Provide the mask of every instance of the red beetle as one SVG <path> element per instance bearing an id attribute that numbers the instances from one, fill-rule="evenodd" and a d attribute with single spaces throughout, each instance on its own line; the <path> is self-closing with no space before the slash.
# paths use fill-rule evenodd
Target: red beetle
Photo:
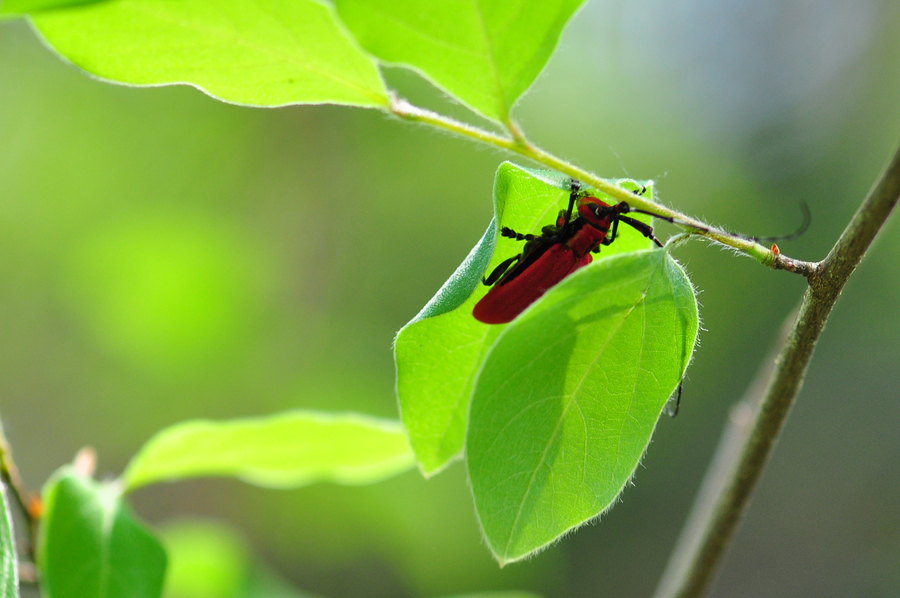
<path id="1" fill-rule="evenodd" d="M 560 211 L 555 224 L 544 226 L 541 235 L 520 234 L 507 227 L 501 229 L 501 236 L 526 242 L 523 252 L 500 263 L 483 281 L 486 286 L 495 285 L 474 307 L 473 314 L 476 319 L 487 324 L 500 324 L 510 322 L 547 291 L 577 269 L 592 262 L 592 253 L 598 253 L 600 245 L 610 245 L 616 238 L 619 222 L 630 225 L 661 248 L 662 244 L 653 234 L 653 227 L 623 214 L 631 212 L 649 213 L 631 209 L 625 201 L 612 206 L 593 196 L 578 197 L 580 184 L 573 179 L 568 209 Z M 571 217 L 577 204 L 577 217 Z"/>

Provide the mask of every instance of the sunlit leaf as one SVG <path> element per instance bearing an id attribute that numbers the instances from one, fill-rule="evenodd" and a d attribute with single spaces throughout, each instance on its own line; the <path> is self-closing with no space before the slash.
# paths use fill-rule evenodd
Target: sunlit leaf
<path id="1" fill-rule="evenodd" d="M 8 501 L 6 487 L 0 479 L 0 598 L 18 598 L 18 565 L 13 524 Z"/>
<path id="2" fill-rule="evenodd" d="M 41 537 L 38 556 L 42 588 L 48 598 L 157 598 L 161 595 L 166 565 L 166 554 L 157 539 L 134 518 L 121 498 L 121 489 L 115 484 L 100 484 L 77 473 L 70 467 L 64 467 L 53 476 L 43 490 L 45 510 L 41 523 Z"/>
<path id="3" fill-rule="evenodd" d="M 489 289 L 480 283 L 482 274 L 521 250 L 522 244 L 507 238 L 498 238 L 498 222 L 519 231 L 539 233 L 543 225 L 553 222 L 559 210 L 566 207 L 569 196 L 569 178 L 554 172 L 530 170 L 507 162 L 498 168 L 494 188 L 495 218 L 485 235 L 463 263 L 419 314 L 398 333 L 395 348 L 397 371 L 397 386 L 403 421 L 422 471 L 427 475 L 438 472 L 462 452 L 474 379 L 485 354 L 504 326 L 489 326 L 472 318 L 472 307 Z M 620 238 L 601 253 L 601 257 L 648 247 L 649 241 L 628 227 L 620 227 Z M 619 181 L 621 186 L 635 191 L 640 186 L 632 181 Z M 652 198 L 652 185 L 648 185 L 647 197 Z"/>
<path id="4" fill-rule="evenodd" d="M 39 11 L 70 7 L 107 0 L 2 0 L 0 3 L 0 20 L 6 16 L 18 16 Z"/>
<path id="5" fill-rule="evenodd" d="M 693 290 L 684 272 L 665 250 L 655 249 L 603 259 L 575 273 L 554 288 L 506 328 L 484 362 L 473 394 L 466 448 L 471 488 L 486 541 L 500 563 L 522 559 L 609 508 L 635 471 L 666 402 L 679 383 L 691 356 L 698 328 L 697 309 Z"/>
<path id="6" fill-rule="evenodd" d="M 389 98 L 377 68 L 338 24 L 331 6 L 312 0 L 281 2 L 274 0 L 119 0 L 32 15 L 33 24 L 49 45 L 67 59 L 94 75 L 117 82 L 140 85 L 188 83 L 224 101 L 260 106 L 330 103 L 372 107 L 386 107 Z"/>
<path id="7" fill-rule="evenodd" d="M 201 420 L 182 422 L 162 431 L 149 441 L 133 459 L 123 476 L 123 486 L 129 490 L 155 482 L 205 476 L 232 476 L 260 486 L 285 488 L 302 486 L 319 481 L 331 481 L 344 484 L 368 484 L 396 475 L 413 467 L 414 458 L 399 422 L 354 414 L 334 414 L 305 411 L 296 411 L 269 417 L 216 422 Z"/>
<path id="8" fill-rule="evenodd" d="M 374 0 L 335 0 L 340 16 L 364 47 L 384 62 L 412 67 L 468 106 L 488 117 L 503 122 L 508 120 L 510 109 L 535 80 L 548 61 L 566 24 L 584 0 L 446 0 L 438 3 L 425 0 L 396 0 L 389 2 Z"/>

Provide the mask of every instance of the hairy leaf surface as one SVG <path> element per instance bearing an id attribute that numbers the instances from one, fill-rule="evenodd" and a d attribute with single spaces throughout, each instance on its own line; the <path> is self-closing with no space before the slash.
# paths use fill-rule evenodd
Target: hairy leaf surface
<path id="1" fill-rule="evenodd" d="M 488 354 L 477 380 L 472 401 L 467 442 L 467 463 L 476 509 L 487 541 L 496 558 L 502 563 L 524 558 L 610 507 L 637 467 L 665 404 L 681 380 L 691 356 L 698 328 L 697 310 L 693 289 L 681 267 L 661 248 L 602 259 L 572 274 L 508 326 Z"/>
<path id="2" fill-rule="evenodd" d="M 0 598 L 18 598 L 18 564 L 13 524 L 7 497 L 7 488 L 0 479 Z"/>

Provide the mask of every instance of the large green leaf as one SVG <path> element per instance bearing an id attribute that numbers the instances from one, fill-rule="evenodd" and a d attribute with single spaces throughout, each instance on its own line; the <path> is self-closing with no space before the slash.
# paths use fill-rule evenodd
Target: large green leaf
<path id="1" fill-rule="evenodd" d="M 204 476 L 234 476 L 256 485 L 282 488 L 303 486 L 318 481 L 331 481 L 344 484 L 368 484 L 396 475 L 413 467 L 414 458 L 400 423 L 354 414 L 333 414 L 305 411 L 296 411 L 269 417 L 218 422 L 201 420 L 183 422 L 162 431 L 149 441 L 133 459 L 123 476 L 123 485 L 128 491 L 154 482 Z"/>
<path id="2" fill-rule="evenodd" d="M 0 598 L 18 598 L 18 564 L 13 525 L 7 497 L 7 489 L 0 479 Z"/>
<path id="3" fill-rule="evenodd" d="M 0 19 L 17 16 L 44 10 L 49 10 L 59 8 L 64 8 L 92 3 L 105 0 L 0 0 Z"/>
<path id="4" fill-rule="evenodd" d="M 655 249 L 607 258 L 580 270 L 555 287 L 504 330 L 484 362 L 473 394 L 466 448 L 471 487 L 481 525 L 490 548 L 501 563 L 519 560 L 608 509 L 629 480 L 643 455 L 662 410 L 679 383 L 691 357 L 699 323 L 693 288 L 680 266 L 664 250 Z"/>
<path id="5" fill-rule="evenodd" d="M 166 554 L 157 539 L 134 518 L 121 498 L 121 489 L 115 484 L 101 484 L 82 476 L 70 467 L 63 467 L 49 480 L 43 490 L 45 510 L 42 520 L 38 557 L 42 587 L 47 598 L 157 598 L 161 595 L 166 567 Z"/>
<path id="6" fill-rule="evenodd" d="M 508 120 L 510 110 L 520 96 L 530 87 L 549 59 L 566 24 L 584 0 L 444 0 L 437 2 L 426 0 L 335 0 L 340 16 L 363 46 L 383 61 L 413 68 L 471 108 L 490 118 L 503 122 Z"/>
<path id="7" fill-rule="evenodd" d="M 32 23 L 52 48 L 80 67 L 103 78 L 127 84 L 150 85 L 183 83 L 193 85 L 220 99 L 231 102 L 261 106 L 328 103 L 384 108 L 389 98 L 377 68 L 336 21 L 333 8 L 314 0 L 215 0 L 118 0 L 34 14 Z"/>
<path id="8" fill-rule="evenodd" d="M 402 418 L 421 469 L 427 476 L 438 472 L 462 452 L 474 379 L 485 354 L 504 326 L 489 326 L 472 318 L 472 307 L 489 289 L 480 283 L 483 272 L 522 250 L 522 244 L 507 238 L 498 238 L 498 222 L 517 231 L 539 233 L 542 226 L 553 222 L 559 210 L 567 205 L 569 194 L 569 178 L 557 173 L 532 170 L 506 162 L 498 168 L 494 188 L 495 219 L 484 236 L 463 263 L 419 314 L 398 333 L 395 348 L 398 392 Z M 647 248 L 650 241 L 628 227 L 620 227 L 620 237 L 612 246 L 603 249 L 601 256 Z M 618 181 L 621 186 L 634 190 L 641 187 L 633 181 Z M 648 197 L 652 197 L 652 185 L 648 185 Z"/>

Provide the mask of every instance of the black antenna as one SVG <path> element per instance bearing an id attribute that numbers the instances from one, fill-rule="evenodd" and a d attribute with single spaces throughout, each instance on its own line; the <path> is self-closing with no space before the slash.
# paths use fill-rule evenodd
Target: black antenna
<path id="1" fill-rule="evenodd" d="M 811 223 L 812 217 L 808 204 L 804 201 L 800 201 L 799 205 L 803 214 L 803 222 L 795 231 L 787 235 L 771 237 L 744 237 L 750 240 L 757 242 L 774 242 L 794 239 L 800 236 L 807 231 Z"/>

